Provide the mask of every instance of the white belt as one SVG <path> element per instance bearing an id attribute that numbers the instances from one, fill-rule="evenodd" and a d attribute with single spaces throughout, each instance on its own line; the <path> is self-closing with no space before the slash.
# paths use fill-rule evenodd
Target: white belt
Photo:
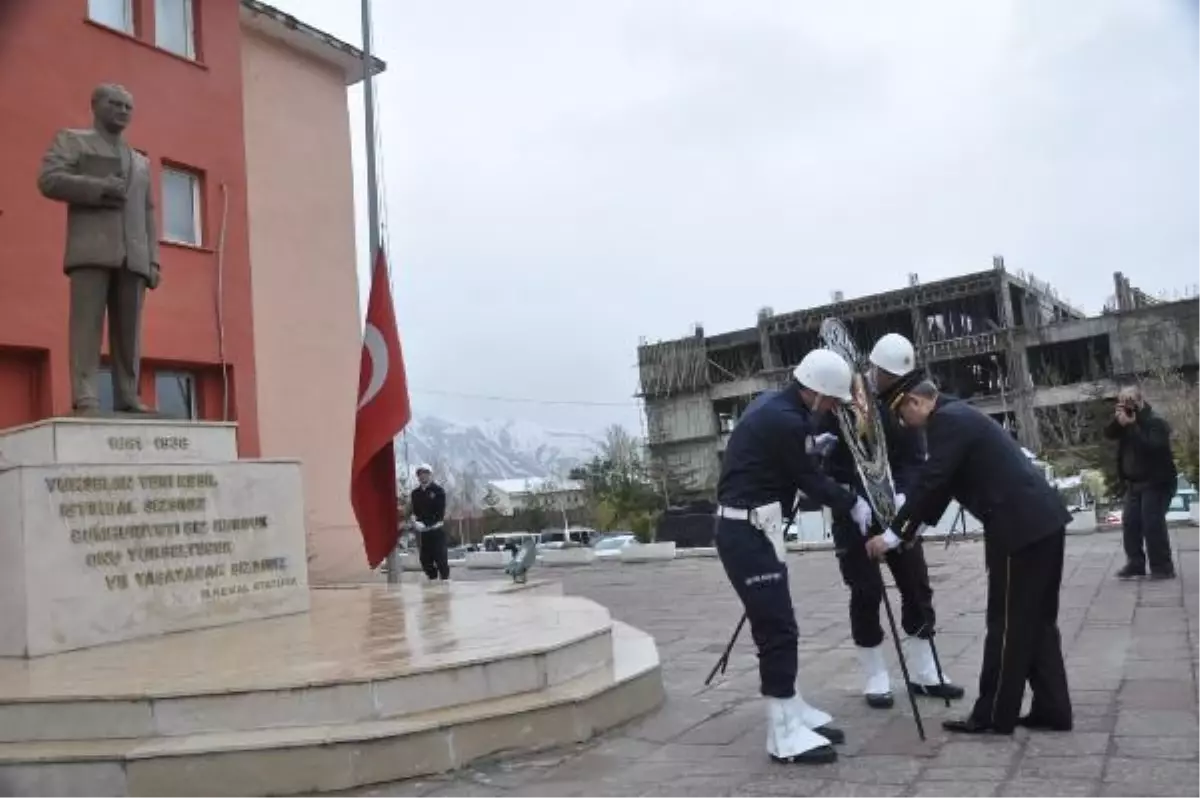
<path id="1" fill-rule="evenodd" d="M 723 518 L 731 520 L 749 521 L 751 510 L 743 508 L 735 508 L 723 506 L 719 506 L 716 513 L 717 516 Z"/>

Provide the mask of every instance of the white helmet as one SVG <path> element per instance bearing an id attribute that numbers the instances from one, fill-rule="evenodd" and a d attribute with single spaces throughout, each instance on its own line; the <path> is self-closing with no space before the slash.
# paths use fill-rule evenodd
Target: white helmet
<path id="1" fill-rule="evenodd" d="M 852 400 L 851 392 L 852 370 L 844 358 L 832 350 L 822 348 L 810 351 L 795 369 L 793 373 L 794 378 L 803 386 L 819 394 L 831 397 L 843 402 L 848 402 Z"/>
<path id="2" fill-rule="evenodd" d="M 880 369 L 898 377 L 902 377 L 912 371 L 916 365 L 914 348 L 911 342 L 903 336 L 895 333 L 889 333 L 880 338 L 876 343 L 869 356 L 869 362 Z"/>
<path id="3" fill-rule="evenodd" d="M 432 474 L 433 471 L 432 466 L 426 463 L 421 463 L 423 464 L 418 465 L 415 471 L 418 475 L 422 472 L 426 472 Z"/>

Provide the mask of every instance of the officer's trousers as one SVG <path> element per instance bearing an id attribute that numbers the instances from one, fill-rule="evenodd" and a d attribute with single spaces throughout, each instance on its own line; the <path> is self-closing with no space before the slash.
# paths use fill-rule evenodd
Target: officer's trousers
<path id="1" fill-rule="evenodd" d="M 798 631 L 789 589 L 787 566 L 779 560 L 766 536 L 748 522 L 717 518 L 715 539 L 716 547 L 726 574 L 742 602 L 758 652 L 762 695 L 775 698 L 789 698 L 794 696 L 798 665 Z"/>
<path id="2" fill-rule="evenodd" d="M 1027 682 L 1033 691 L 1030 716 L 1053 727 L 1071 728 L 1072 708 L 1057 623 L 1065 544 L 1065 529 L 1011 553 L 1000 552 L 993 544 L 988 546 L 985 527 L 985 548 L 988 576 L 986 620 L 987 624 L 978 698 L 971 713 L 974 720 L 1001 733 L 1011 733 L 1017 723 Z"/>
<path id="3" fill-rule="evenodd" d="M 420 563 L 425 574 L 431 580 L 437 579 L 448 580 L 450 572 L 448 560 L 447 536 L 444 528 L 422 530 L 420 535 L 419 550 Z"/>
<path id="4" fill-rule="evenodd" d="M 852 638 L 858 647 L 873 648 L 883 643 L 884 632 L 879 619 L 884 587 L 879 565 L 867 557 L 864 538 L 852 520 L 847 517 L 834 519 L 833 535 L 840 569 L 844 582 L 850 590 L 849 609 Z M 932 600 L 933 596 L 921 543 L 919 539 L 911 548 L 893 550 L 886 555 L 886 562 L 901 596 L 901 624 L 907 635 L 925 638 L 931 637 L 936 618 Z"/>

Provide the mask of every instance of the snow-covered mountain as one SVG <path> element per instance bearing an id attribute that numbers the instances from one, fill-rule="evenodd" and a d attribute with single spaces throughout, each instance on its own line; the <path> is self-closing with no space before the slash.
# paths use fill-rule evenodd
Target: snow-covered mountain
<path id="1" fill-rule="evenodd" d="M 411 469 L 421 462 L 429 463 L 442 472 L 438 479 L 453 479 L 454 475 L 470 472 L 483 480 L 536 477 L 564 477 L 570 469 L 594 457 L 601 443 L 600 438 L 586 433 L 549 429 L 530 422 L 506 420 L 487 420 L 477 423 L 459 423 L 427 415 L 414 418 L 407 427 L 405 435 L 397 441 L 396 454 L 402 468 L 406 461 Z"/>

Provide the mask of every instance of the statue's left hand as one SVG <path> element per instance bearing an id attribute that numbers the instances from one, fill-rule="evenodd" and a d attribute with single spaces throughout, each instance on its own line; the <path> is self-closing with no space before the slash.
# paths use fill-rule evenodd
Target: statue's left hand
<path id="1" fill-rule="evenodd" d="M 150 274 L 147 280 L 147 286 L 151 291 L 157 288 L 160 282 L 160 269 L 158 264 L 151 264 L 150 269 Z"/>

